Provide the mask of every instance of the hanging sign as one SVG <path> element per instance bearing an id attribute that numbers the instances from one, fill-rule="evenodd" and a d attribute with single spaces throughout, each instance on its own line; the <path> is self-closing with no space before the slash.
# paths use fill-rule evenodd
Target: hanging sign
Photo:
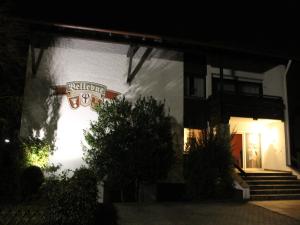
<path id="1" fill-rule="evenodd" d="M 110 90 L 109 91 L 105 85 L 104 85 L 86 81 L 73 81 L 71 82 L 67 82 L 66 85 L 55 86 L 54 89 L 56 95 L 66 94 L 70 105 L 73 109 L 77 109 L 80 106 L 86 107 L 89 106 L 94 109 L 97 105 L 102 103 L 105 99 L 112 99 L 119 95 L 120 93 Z"/>
<path id="2" fill-rule="evenodd" d="M 72 82 L 68 82 L 66 86 L 66 90 L 68 99 L 71 107 L 74 109 L 78 108 L 79 106 L 80 105 L 85 107 L 90 106 L 93 108 L 98 104 L 99 104 L 104 100 L 105 94 L 108 88 L 104 85 L 94 83 L 85 81 L 74 81 Z"/>

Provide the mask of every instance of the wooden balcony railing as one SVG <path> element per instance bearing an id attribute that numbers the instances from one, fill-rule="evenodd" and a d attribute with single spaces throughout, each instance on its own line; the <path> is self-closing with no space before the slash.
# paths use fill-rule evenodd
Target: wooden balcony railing
<path id="1" fill-rule="evenodd" d="M 263 96 L 253 95 L 238 95 L 225 93 L 222 95 L 213 95 L 209 97 L 207 101 L 208 103 L 209 116 L 215 118 L 225 117 L 229 118 L 230 116 L 245 117 L 257 118 L 276 119 L 284 120 L 284 106 L 283 101 L 281 97 L 264 95 Z"/>

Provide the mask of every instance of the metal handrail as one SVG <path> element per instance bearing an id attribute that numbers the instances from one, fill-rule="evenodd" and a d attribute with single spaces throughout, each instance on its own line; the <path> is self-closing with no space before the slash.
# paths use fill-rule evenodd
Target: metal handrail
<path id="1" fill-rule="evenodd" d="M 247 177 L 247 174 L 246 173 L 241 167 L 234 163 L 234 167 L 239 170 L 239 171 L 241 175 L 241 176 L 246 177 Z"/>

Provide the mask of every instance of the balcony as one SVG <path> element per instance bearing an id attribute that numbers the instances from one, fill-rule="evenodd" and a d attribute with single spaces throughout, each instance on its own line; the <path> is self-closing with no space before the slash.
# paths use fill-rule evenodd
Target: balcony
<path id="1" fill-rule="evenodd" d="M 213 123 L 217 123 L 222 121 L 227 122 L 231 116 L 242 117 L 260 118 L 271 119 L 275 119 L 284 120 L 284 106 L 283 101 L 281 97 L 273 96 L 261 95 L 263 96 L 255 95 L 239 95 L 227 93 L 223 93 L 222 98 L 220 94 L 210 96 L 207 101 L 208 107 L 209 120 Z M 223 107 L 221 107 L 221 103 L 223 100 Z"/>

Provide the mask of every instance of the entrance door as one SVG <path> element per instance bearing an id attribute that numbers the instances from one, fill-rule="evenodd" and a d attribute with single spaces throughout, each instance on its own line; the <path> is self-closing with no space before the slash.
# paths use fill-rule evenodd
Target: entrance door
<path id="1" fill-rule="evenodd" d="M 241 169 L 243 166 L 243 153 L 242 148 L 243 150 L 242 138 L 242 134 L 233 134 L 233 137 L 231 142 L 232 150 L 233 160 L 234 158 L 234 163 L 240 167 Z"/>
<path id="2" fill-rule="evenodd" d="M 247 133 L 246 136 L 246 164 L 247 168 L 261 168 L 261 135 L 258 133 Z"/>

